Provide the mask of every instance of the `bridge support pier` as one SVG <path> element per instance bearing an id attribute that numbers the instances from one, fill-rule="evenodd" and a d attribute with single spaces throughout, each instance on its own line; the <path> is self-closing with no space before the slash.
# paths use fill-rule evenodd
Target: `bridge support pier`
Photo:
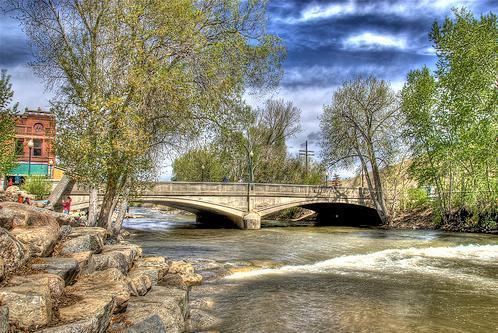
<path id="1" fill-rule="evenodd" d="M 251 212 L 247 214 L 242 218 L 242 224 L 240 227 L 245 230 L 251 230 L 260 229 L 261 227 L 261 217 L 258 213 L 254 212 Z"/>

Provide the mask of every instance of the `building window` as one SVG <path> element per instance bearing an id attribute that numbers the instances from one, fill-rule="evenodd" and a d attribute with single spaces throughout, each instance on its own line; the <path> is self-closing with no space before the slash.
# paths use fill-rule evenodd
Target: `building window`
<path id="1" fill-rule="evenodd" d="M 34 143 L 33 150 L 33 156 L 42 156 L 42 140 L 40 139 L 34 139 L 33 142 Z"/>
<path id="2" fill-rule="evenodd" d="M 22 139 L 17 139 L 15 149 L 16 155 L 24 155 L 24 140 Z"/>
<path id="3" fill-rule="evenodd" d="M 36 134 L 37 133 L 43 132 L 44 128 L 43 124 L 39 123 L 36 123 L 36 125 L 35 123 L 33 127 Z"/>

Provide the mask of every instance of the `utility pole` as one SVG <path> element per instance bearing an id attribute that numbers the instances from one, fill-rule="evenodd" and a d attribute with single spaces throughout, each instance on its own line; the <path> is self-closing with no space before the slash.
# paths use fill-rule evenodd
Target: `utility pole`
<path id="1" fill-rule="evenodd" d="M 299 150 L 299 156 L 305 156 L 305 178 L 307 177 L 308 173 L 308 158 L 314 156 L 314 151 L 312 151 L 308 150 L 308 142 L 306 139 L 305 144 L 305 150 Z"/>

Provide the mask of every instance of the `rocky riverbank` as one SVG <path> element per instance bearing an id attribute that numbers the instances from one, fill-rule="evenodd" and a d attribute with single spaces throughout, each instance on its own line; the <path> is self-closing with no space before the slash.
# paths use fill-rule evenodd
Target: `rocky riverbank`
<path id="1" fill-rule="evenodd" d="M 158 256 L 143 256 L 141 247 L 122 240 L 111 239 L 105 229 L 76 226 L 71 218 L 48 210 L 4 201 L 0 206 L 0 333 L 17 332 L 67 333 L 76 332 L 185 332 L 204 319 L 195 310 L 191 316 L 189 301 L 190 288 L 201 283 L 202 276 L 195 273 L 192 265 L 184 261 L 174 261 Z"/>

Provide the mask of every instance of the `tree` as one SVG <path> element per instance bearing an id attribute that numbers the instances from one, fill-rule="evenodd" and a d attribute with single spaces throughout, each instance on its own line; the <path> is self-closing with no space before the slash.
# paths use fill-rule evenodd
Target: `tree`
<path id="1" fill-rule="evenodd" d="M 12 89 L 12 85 L 10 82 L 10 75 L 8 75 L 6 70 L 2 70 L 0 74 L 0 176 L 11 170 L 16 165 L 15 142 L 15 122 L 13 117 L 17 111 L 17 104 L 11 105 L 14 93 Z"/>
<path id="2" fill-rule="evenodd" d="M 52 86 L 59 88 L 59 97 L 54 103 L 59 126 L 57 143 L 59 158 L 72 176 L 94 188 L 103 183 L 104 195 L 98 221 L 99 226 L 109 226 L 112 213 L 122 196 L 133 195 L 147 181 L 155 178 L 160 154 L 175 146 L 181 139 L 203 131 L 207 122 L 216 122 L 227 115 L 232 105 L 236 104 L 246 87 L 267 88 L 274 85 L 281 76 L 280 65 L 284 52 L 279 39 L 265 32 L 266 2 L 261 0 L 241 1 L 218 0 L 212 1 L 175 0 L 171 1 L 149 0 L 101 1 L 81 0 L 9 1 L 10 7 L 16 12 L 37 52 L 34 68 Z"/>
<path id="3" fill-rule="evenodd" d="M 455 19 L 446 18 L 441 26 L 436 21 L 430 34 L 438 59 L 433 75 L 427 67 L 409 72 L 406 84 L 402 91 L 402 109 L 406 119 L 405 137 L 409 140 L 413 155 L 412 173 L 421 184 L 433 187 L 437 196 L 436 207 L 440 219 L 447 220 L 451 217 L 455 209 L 463 209 L 473 212 L 474 218 L 490 219 L 496 218 L 496 201 L 498 190 L 496 150 L 498 143 L 496 134 L 498 130 L 498 57 L 498 25 L 496 15 L 490 13 L 477 19 L 467 10 L 454 10 Z"/>
<path id="4" fill-rule="evenodd" d="M 399 119 L 399 104 L 397 96 L 387 82 L 371 77 L 345 82 L 334 94 L 332 104 L 324 107 L 324 112 L 321 118 L 322 144 L 322 153 L 325 163 L 331 166 L 340 165 L 348 167 L 359 163 L 365 177 L 370 196 L 383 222 L 387 222 L 389 218 L 385 200 L 381 176 L 381 169 L 390 166 L 395 159 L 399 137 L 396 130 L 396 123 Z"/>
<path id="5" fill-rule="evenodd" d="M 323 183 L 325 172 L 323 165 L 311 162 L 307 176 L 305 170 L 305 165 L 299 156 L 292 156 L 287 153 L 286 140 L 296 134 L 299 130 L 300 110 L 289 102 L 282 100 L 267 100 L 265 107 L 255 110 L 246 107 L 246 116 L 239 119 L 239 124 L 230 123 L 231 128 L 225 127 L 224 131 L 218 134 L 214 139 L 213 143 L 202 148 L 196 148 L 189 151 L 175 160 L 173 164 L 174 176 L 175 180 L 196 181 L 219 181 L 225 177 L 233 181 L 244 179 L 248 182 L 249 176 L 249 153 L 253 152 L 252 161 L 254 181 L 261 183 L 277 183 L 318 184 Z M 201 169 L 204 164 L 205 170 Z"/>

